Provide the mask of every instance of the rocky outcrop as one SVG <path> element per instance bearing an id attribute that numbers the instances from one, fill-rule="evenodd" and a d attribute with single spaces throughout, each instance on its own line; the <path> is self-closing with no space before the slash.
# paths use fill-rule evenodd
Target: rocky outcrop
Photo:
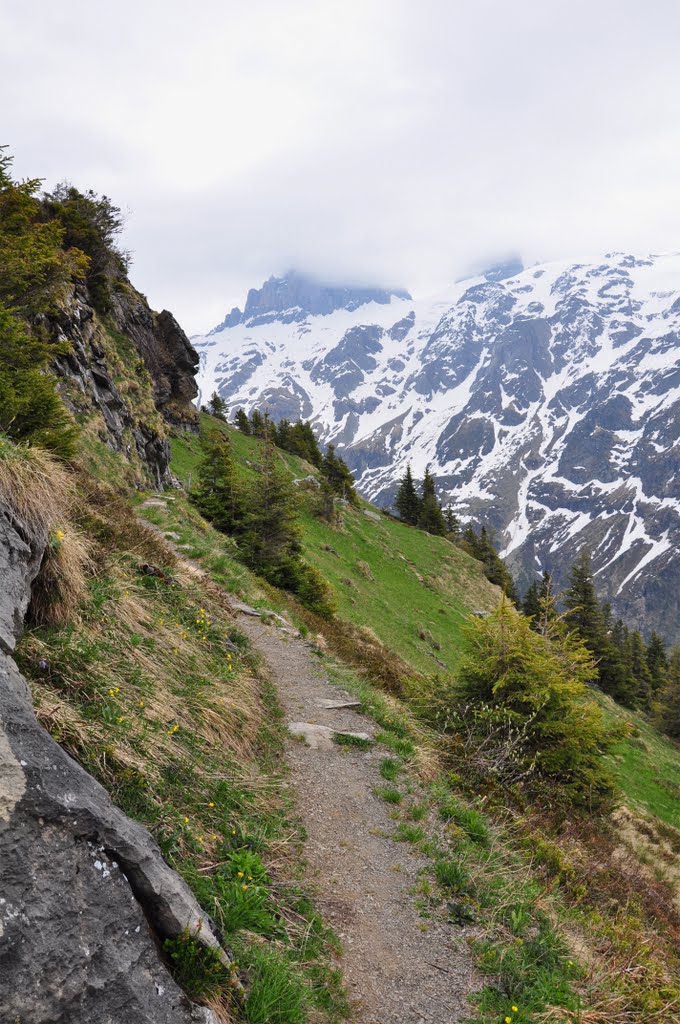
<path id="1" fill-rule="evenodd" d="M 158 314 L 152 312 L 143 296 L 131 289 L 115 292 L 112 298 L 112 313 L 121 331 L 131 339 L 142 358 L 152 380 L 154 401 L 161 414 L 174 426 L 192 430 L 197 430 L 197 413 L 192 403 L 199 393 L 195 379 L 199 364 L 199 356 L 173 315 L 167 309 Z"/>
<path id="2" fill-rule="evenodd" d="M 27 684 L 11 656 L 46 542 L 0 505 L 0 728 L 0 1020 L 17 1024 L 148 1024 L 187 1024 L 192 1021 L 214 1022 L 212 1011 L 192 1004 L 171 978 L 161 954 L 161 942 L 190 926 L 205 944 L 220 949 L 209 922 L 186 885 L 166 864 L 148 832 L 113 806 L 105 790 L 59 747 L 36 721 Z"/>
<path id="3" fill-rule="evenodd" d="M 85 286 L 79 283 L 64 302 L 58 314 L 45 319 L 43 324 L 55 342 L 68 341 L 71 351 L 54 362 L 53 369 L 61 381 L 60 390 L 67 404 L 78 414 L 99 417 L 99 437 L 113 449 L 140 463 L 143 471 L 153 485 L 159 487 L 170 482 L 169 465 L 168 425 L 175 429 L 198 431 L 198 414 L 192 403 L 198 392 L 194 377 L 198 367 L 198 356 L 172 314 L 166 311 L 157 314 L 151 310 L 145 298 L 126 282 L 119 282 L 112 290 L 110 310 L 105 319 L 98 315 Z"/>

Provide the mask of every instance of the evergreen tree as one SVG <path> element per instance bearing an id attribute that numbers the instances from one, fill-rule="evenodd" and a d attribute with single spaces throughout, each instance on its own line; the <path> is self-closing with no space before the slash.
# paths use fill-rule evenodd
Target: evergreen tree
<path id="1" fill-rule="evenodd" d="M 630 633 L 626 653 L 626 664 L 632 678 L 633 686 L 629 701 L 622 701 L 633 706 L 647 708 L 651 707 L 652 689 L 652 678 L 647 659 L 647 653 L 645 645 L 639 631 L 635 630 Z"/>
<path id="2" fill-rule="evenodd" d="M 117 239 L 124 227 L 124 218 L 121 212 L 106 195 L 99 196 L 92 190 L 82 193 L 67 181 L 43 198 L 43 212 L 49 218 L 59 223 L 63 228 L 65 245 L 77 248 L 86 254 L 88 258 L 86 281 L 94 305 L 102 313 L 109 312 L 114 282 L 124 279 L 130 263 L 130 253 L 119 246 Z"/>
<path id="3" fill-rule="evenodd" d="M 256 408 L 251 412 L 250 419 L 250 433 L 254 436 L 262 438 L 265 434 L 265 423 L 262 415 Z"/>
<path id="4" fill-rule="evenodd" d="M 0 304 L 25 324 L 40 315 L 53 311 L 66 286 L 73 280 L 85 276 L 89 261 L 80 249 L 70 248 L 64 238 L 64 228 L 56 221 L 45 222 L 44 208 L 37 196 L 40 188 L 40 179 L 33 179 L 20 182 L 13 180 L 10 171 L 13 159 L 4 152 L 6 147 L 0 146 Z"/>
<path id="5" fill-rule="evenodd" d="M 442 536 L 446 534 L 446 526 L 439 501 L 436 496 L 435 480 L 427 466 L 425 472 L 422 485 L 422 495 L 417 524 L 419 528 L 431 534 Z"/>
<path id="6" fill-rule="evenodd" d="M 65 245 L 63 228 L 57 222 L 45 223 L 43 208 L 37 194 L 41 183 L 36 179 L 16 183 L 10 174 L 11 159 L 0 146 L 0 430 L 13 440 L 45 447 L 61 458 L 70 459 L 75 453 L 77 429 L 58 392 L 55 378 L 45 371 L 55 359 L 68 353 L 69 344 L 51 344 L 40 326 L 40 317 L 54 311 L 67 285 L 84 275 L 88 262 L 83 253 Z"/>
<path id="7" fill-rule="evenodd" d="M 229 534 L 238 533 L 243 528 L 244 516 L 244 496 L 239 483 L 230 440 L 222 431 L 213 430 L 202 440 L 203 458 L 199 467 L 197 487 L 191 496 L 192 500 L 207 519 L 220 531 Z"/>
<path id="8" fill-rule="evenodd" d="M 298 420 L 291 428 L 289 444 L 286 450 L 309 462 L 317 468 L 321 468 L 323 459 L 318 443 L 310 423 Z"/>
<path id="9" fill-rule="evenodd" d="M 325 617 L 333 615 L 332 593 L 320 573 L 301 559 L 301 531 L 297 516 L 297 495 L 289 477 L 281 466 L 272 437 L 269 433 L 263 440 L 261 462 L 258 477 L 248 493 L 248 505 L 244 518 L 244 525 L 239 545 L 247 564 L 271 583 L 295 593 L 305 606 Z"/>
<path id="10" fill-rule="evenodd" d="M 532 628 L 536 628 L 535 623 L 538 621 L 541 609 L 539 595 L 539 582 L 533 581 L 528 588 L 525 594 L 522 604 L 522 611 L 525 616 L 532 620 Z"/>
<path id="11" fill-rule="evenodd" d="M 611 613 L 608 605 L 600 606 L 595 593 L 590 553 L 584 548 L 572 568 L 565 600 L 569 622 L 577 631 L 596 660 L 598 671 L 598 682 L 602 690 L 621 703 L 632 708 L 649 700 L 649 681 L 640 636 L 634 642 L 621 623 L 611 623 Z M 635 673 L 633 669 L 633 658 L 635 662 Z"/>
<path id="12" fill-rule="evenodd" d="M 297 519 L 296 494 L 289 478 L 280 465 L 272 439 L 268 436 L 263 440 L 259 473 L 249 494 L 241 545 L 247 563 L 257 571 L 261 572 L 275 585 L 286 586 L 287 571 L 291 560 L 299 555 L 301 550 L 300 540 L 301 534 Z"/>
<path id="13" fill-rule="evenodd" d="M 605 644 L 604 623 L 594 585 L 590 552 L 584 548 L 571 569 L 568 588 L 564 596 L 564 602 L 568 612 L 568 618 L 571 626 L 576 629 L 588 648 L 597 658 L 601 655 Z"/>
<path id="14" fill-rule="evenodd" d="M 354 480 L 352 475 L 343 459 L 336 455 L 334 444 L 329 444 L 323 457 L 320 469 L 323 476 L 328 482 L 333 492 L 353 504 L 357 504 L 358 498 L 354 486 Z"/>
<path id="15" fill-rule="evenodd" d="M 410 464 L 407 464 L 405 475 L 400 482 L 395 501 L 395 507 L 402 521 L 408 524 L 415 526 L 418 524 L 421 512 L 422 502 L 416 490 L 411 470 Z"/>
<path id="16" fill-rule="evenodd" d="M 650 677 L 651 688 L 654 695 L 658 694 L 665 686 L 669 664 L 664 642 L 654 630 L 650 637 L 646 654 Z"/>
<path id="17" fill-rule="evenodd" d="M 522 605 L 522 613 L 530 619 L 532 628 L 539 632 L 545 633 L 548 623 L 558 619 L 558 615 L 552 581 L 552 577 L 550 571 L 544 570 L 540 581 L 534 581 L 527 590 Z"/>
<path id="18" fill-rule="evenodd" d="M 454 542 L 457 541 L 460 535 L 460 523 L 451 506 L 447 506 L 443 511 L 443 513 L 447 534 L 450 540 Z"/>
<path id="19" fill-rule="evenodd" d="M 291 447 L 291 426 L 290 421 L 286 418 L 282 418 L 275 427 L 273 437 L 276 446 L 285 451 L 290 451 Z"/>
<path id="20" fill-rule="evenodd" d="M 465 629 L 465 653 L 458 680 L 467 717 L 474 730 L 478 724 L 496 721 L 510 722 L 511 727 L 526 736 L 521 752 L 522 767 L 538 776 L 545 776 L 564 789 L 575 802 L 592 805 L 610 797 L 614 782 L 602 758 L 613 738 L 609 736 L 599 708 L 588 696 L 585 684 L 596 675 L 592 657 L 583 643 L 554 620 L 547 635 L 540 634 L 530 628 L 529 622 L 504 601 L 496 612 L 485 619 L 471 619 Z"/>
<path id="21" fill-rule="evenodd" d="M 674 648 L 668 660 L 668 665 L 664 687 L 658 695 L 658 702 L 655 708 L 655 720 L 661 730 L 675 739 L 680 741 L 680 648 Z"/>
<path id="22" fill-rule="evenodd" d="M 234 422 L 240 432 L 246 435 L 250 435 L 251 431 L 250 422 L 247 415 L 241 407 L 235 414 Z"/>
<path id="23" fill-rule="evenodd" d="M 216 391 L 214 391 L 208 404 L 208 410 L 209 414 L 219 419 L 226 420 L 226 402 L 219 395 Z"/>

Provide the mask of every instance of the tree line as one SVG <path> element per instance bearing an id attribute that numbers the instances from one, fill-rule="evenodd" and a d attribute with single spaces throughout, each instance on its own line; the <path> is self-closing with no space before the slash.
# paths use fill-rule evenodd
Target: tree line
<path id="1" fill-rule="evenodd" d="M 495 548 L 492 534 L 483 524 L 477 532 L 472 524 L 462 527 L 452 508 L 442 506 L 436 494 L 436 482 L 428 466 L 418 489 L 413 477 L 410 464 L 407 465 L 404 477 L 400 480 L 394 504 L 401 521 L 434 535 L 445 537 L 465 550 L 481 563 L 488 580 L 501 588 L 508 598 L 517 604 L 518 596 L 514 580 Z"/>
<path id="2" fill-rule="evenodd" d="M 241 408 L 235 412 L 233 423 L 244 435 L 270 440 L 276 447 L 308 462 L 320 471 L 322 495 L 326 500 L 322 504 L 327 508 L 333 499 L 340 498 L 354 505 L 359 504 L 354 478 L 346 463 L 337 453 L 334 444 L 328 444 L 323 454 L 310 421 L 299 420 L 292 424 L 286 417 L 274 422 L 266 408 L 263 413 L 255 407 L 249 415 Z M 227 404 L 215 391 L 205 411 L 227 423 Z"/>
<path id="3" fill-rule="evenodd" d="M 529 620 L 534 630 L 545 629 L 546 616 L 556 619 L 563 613 L 566 626 L 581 639 L 594 659 L 595 668 L 593 679 L 602 690 L 623 706 L 651 713 L 659 727 L 673 737 L 680 738 L 680 647 L 669 652 L 661 637 L 654 630 L 646 642 L 639 631 L 629 629 L 621 619 L 613 620 L 610 606 L 597 600 L 590 555 L 585 549 L 571 568 L 568 587 L 558 602 L 553 590 L 551 574 L 545 571 L 542 579 L 531 584 L 521 602 L 514 580 L 496 550 L 491 532 L 484 524 L 477 530 L 469 523 L 463 528 L 451 508 L 443 508 L 436 497 L 436 483 L 428 467 L 418 490 L 408 464 L 399 486 L 394 504 L 401 520 L 412 526 L 449 539 L 481 562 L 487 578 L 502 589 Z"/>
<path id="4" fill-rule="evenodd" d="M 223 431 L 212 430 L 202 439 L 203 455 L 197 474 L 197 483 L 190 495 L 192 501 L 203 515 L 220 531 L 233 537 L 242 561 L 273 585 L 291 591 L 307 607 L 325 617 L 333 613 L 332 592 L 320 573 L 303 560 L 301 540 L 302 533 L 298 515 L 298 498 L 291 480 L 281 463 L 271 436 L 266 434 L 261 439 L 259 459 L 254 478 L 250 480 L 239 473 L 234 457 L 231 440 Z"/>
<path id="5" fill-rule="evenodd" d="M 676 738 L 680 738 L 680 647 L 669 651 L 662 638 L 653 630 L 647 642 L 638 630 L 632 630 L 619 618 L 614 621 L 609 604 L 598 601 L 595 586 L 590 552 L 584 548 L 571 568 L 568 585 L 560 599 L 566 623 L 581 639 L 594 658 L 596 666 L 595 680 L 601 689 L 622 705 L 651 714 L 659 728 Z M 548 615 L 559 615 L 550 573 L 544 571 L 542 579 L 529 586 L 521 607 L 535 628 Z"/>

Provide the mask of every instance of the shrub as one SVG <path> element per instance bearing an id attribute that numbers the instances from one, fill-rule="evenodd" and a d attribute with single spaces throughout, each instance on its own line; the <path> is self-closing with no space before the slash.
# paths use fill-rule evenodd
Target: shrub
<path id="1" fill-rule="evenodd" d="M 219 952 L 200 943 L 195 934 L 186 929 L 176 938 L 164 940 L 163 948 L 170 960 L 170 965 L 173 976 L 182 989 L 192 998 L 208 998 L 217 994 L 231 983 L 231 972 L 223 962 Z"/>
<path id="2" fill-rule="evenodd" d="M 592 657 L 582 643 L 556 622 L 543 635 L 532 631 L 529 621 L 504 601 L 497 610 L 485 619 L 471 618 L 465 628 L 466 649 L 457 685 L 438 680 L 429 706 L 422 702 L 423 710 L 441 730 L 462 736 L 461 752 L 468 770 L 473 764 L 479 772 L 505 783 L 520 782 L 531 785 L 544 778 L 569 801 L 591 807 L 605 803 L 613 794 L 613 779 L 603 759 L 615 738 L 605 727 L 601 713 L 584 685 L 596 675 Z"/>

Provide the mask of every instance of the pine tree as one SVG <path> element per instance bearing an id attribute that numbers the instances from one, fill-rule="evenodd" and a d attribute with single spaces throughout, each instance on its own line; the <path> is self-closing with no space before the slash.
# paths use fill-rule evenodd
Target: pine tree
<path id="1" fill-rule="evenodd" d="M 573 566 L 570 575 L 570 584 L 564 598 L 570 625 L 577 631 L 596 660 L 598 669 L 598 682 L 602 690 L 621 703 L 632 708 L 638 704 L 640 685 L 645 690 L 645 680 L 639 683 L 632 670 L 632 652 L 630 636 L 621 623 L 611 623 L 611 613 L 608 605 L 600 606 L 595 592 L 590 553 L 584 548 Z M 643 655 L 636 640 L 635 645 L 635 658 Z M 647 674 L 641 661 L 639 670 L 643 677 Z"/>
<path id="2" fill-rule="evenodd" d="M 298 420 L 291 428 L 290 446 L 288 450 L 309 462 L 317 468 L 321 468 L 323 459 L 317 440 L 310 423 Z"/>
<path id="3" fill-rule="evenodd" d="M 411 470 L 410 464 L 407 464 L 406 472 L 400 483 L 395 502 L 395 507 L 402 521 L 414 526 L 418 524 L 421 512 L 422 502 L 416 490 Z"/>
<path id="4" fill-rule="evenodd" d="M 633 683 L 633 691 L 630 696 L 630 706 L 647 708 L 651 707 L 652 689 L 652 678 L 647 659 L 647 651 L 640 632 L 635 630 L 630 633 L 626 654 L 626 661 Z"/>
<path id="5" fill-rule="evenodd" d="M 250 422 L 247 415 L 241 407 L 235 414 L 234 422 L 240 432 L 246 435 L 250 435 L 251 431 Z"/>
<path id="6" fill-rule="evenodd" d="M 650 677 L 651 688 L 654 695 L 658 694 L 665 686 L 668 669 L 668 658 L 665 645 L 660 636 L 654 630 L 650 636 L 646 654 Z"/>
<path id="7" fill-rule="evenodd" d="M 446 526 L 439 501 L 436 496 L 435 480 L 427 466 L 425 472 L 422 485 L 422 496 L 417 524 L 419 528 L 431 534 L 442 536 L 446 534 Z"/>
<path id="8" fill-rule="evenodd" d="M 454 542 L 460 537 L 460 523 L 451 506 L 447 506 L 443 511 L 443 513 L 447 534 L 450 540 Z"/>
<path id="9" fill-rule="evenodd" d="M 680 741 L 680 648 L 675 648 L 671 653 L 668 663 L 665 685 L 658 695 L 658 701 L 655 707 L 655 719 L 660 729 L 668 735 Z"/>
<path id="10" fill-rule="evenodd" d="M 219 395 L 216 391 L 214 391 L 208 404 L 208 410 L 209 414 L 219 419 L 226 420 L 226 410 L 227 406 L 225 401 Z"/>
<path id="11" fill-rule="evenodd" d="M 250 419 L 250 433 L 254 436 L 262 438 L 265 432 L 265 425 L 263 417 L 259 410 L 255 409 L 251 412 Z"/>
<path id="12" fill-rule="evenodd" d="M 522 606 L 523 614 L 531 619 L 531 627 L 540 633 L 546 633 L 549 624 L 559 618 L 552 581 L 552 576 L 549 571 L 544 570 L 540 581 L 534 581 L 527 590 Z"/>
<path id="13" fill-rule="evenodd" d="M 526 592 L 522 604 L 522 611 L 525 616 L 532 620 L 532 628 L 536 628 L 535 623 L 538 621 L 541 609 L 539 594 L 539 585 L 537 581 L 531 583 Z"/>
<path id="14" fill-rule="evenodd" d="M 564 602 L 568 612 L 568 619 L 571 626 L 578 631 L 589 650 L 598 658 L 601 654 L 605 644 L 604 625 L 601 611 L 595 591 L 590 553 L 585 547 L 571 569 L 568 588 L 564 596 Z"/>
<path id="15" fill-rule="evenodd" d="M 262 444 L 260 469 L 256 480 L 248 495 L 248 506 L 245 513 L 244 529 L 240 545 L 247 563 L 276 586 L 287 587 L 290 578 L 291 562 L 300 555 L 301 548 L 300 539 L 301 533 L 297 520 L 297 508 L 295 491 L 289 478 L 280 465 L 272 439 L 266 436 Z"/>
<path id="16" fill-rule="evenodd" d="M 36 340 L 18 319 L 0 305 L 0 431 L 15 441 L 44 447 L 62 459 L 71 459 L 75 453 L 78 431 L 57 390 L 55 378 L 44 370 L 56 356 L 66 354 L 68 346 L 52 345 Z"/>
<path id="17" fill-rule="evenodd" d="M 320 469 L 322 474 L 328 482 L 333 492 L 353 504 L 357 504 L 358 498 L 354 486 L 354 480 L 352 475 L 343 459 L 336 455 L 334 444 L 329 444 L 323 457 Z"/>
<path id="18" fill-rule="evenodd" d="M 244 513 L 244 496 L 239 483 L 230 440 L 227 435 L 214 429 L 202 440 L 203 458 L 198 470 L 198 485 L 190 497 L 204 516 L 220 531 L 229 534 L 239 533 L 243 527 Z"/>
<path id="19" fill-rule="evenodd" d="M 291 426 L 290 421 L 286 418 L 282 418 L 275 427 L 273 437 L 276 446 L 285 451 L 290 451 L 291 437 Z"/>
<path id="20" fill-rule="evenodd" d="M 596 675 L 592 657 L 583 643 L 554 619 L 546 636 L 531 629 L 528 620 L 503 601 L 498 610 L 485 619 L 471 619 L 465 629 L 465 653 L 458 680 L 466 712 L 471 723 L 507 722 L 527 737 L 521 753 L 523 769 L 548 778 L 564 789 L 575 802 L 590 805 L 609 798 L 613 789 L 613 781 L 602 757 L 614 737 L 609 737 L 599 708 L 588 696 L 585 684 Z"/>

